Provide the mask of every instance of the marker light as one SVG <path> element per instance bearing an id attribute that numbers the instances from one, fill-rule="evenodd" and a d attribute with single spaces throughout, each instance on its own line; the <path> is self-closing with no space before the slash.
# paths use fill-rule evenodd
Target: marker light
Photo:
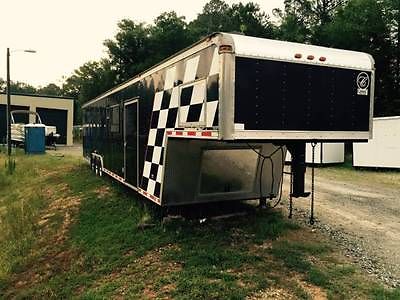
<path id="1" fill-rule="evenodd" d="M 219 51 L 220 55 L 222 53 L 233 53 L 233 50 L 231 45 L 223 45 L 219 46 Z"/>

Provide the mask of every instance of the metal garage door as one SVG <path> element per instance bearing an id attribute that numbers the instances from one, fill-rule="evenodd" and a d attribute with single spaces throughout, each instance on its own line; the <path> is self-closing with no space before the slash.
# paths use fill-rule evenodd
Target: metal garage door
<path id="1" fill-rule="evenodd" d="M 0 143 L 5 143 L 5 141 L 7 133 L 7 123 L 6 116 L 7 106 L 4 104 L 0 104 Z M 27 114 L 16 114 L 15 116 L 14 114 L 15 121 L 18 123 L 28 123 L 29 121 L 29 115 Z M 25 106 L 16 106 L 12 105 L 11 107 L 11 111 L 14 110 L 29 110 L 29 107 Z"/>
<path id="2" fill-rule="evenodd" d="M 40 116 L 42 121 L 45 125 L 49 125 L 56 126 L 57 130 L 57 131 L 61 136 L 57 143 L 64 144 L 66 144 L 67 138 L 67 110 L 55 109 L 42 108 L 36 107 L 36 111 Z"/>

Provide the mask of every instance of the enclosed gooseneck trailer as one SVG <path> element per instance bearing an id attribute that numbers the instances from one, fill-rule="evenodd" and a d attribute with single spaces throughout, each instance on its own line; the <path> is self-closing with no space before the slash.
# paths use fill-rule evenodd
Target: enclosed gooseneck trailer
<path id="1" fill-rule="evenodd" d="M 95 98 L 83 106 L 84 125 L 83 138 L 84 154 L 98 174 L 106 173 L 159 205 L 168 206 L 203 202 L 277 197 L 282 180 L 283 166 L 287 149 L 292 154 L 293 191 L 293 197 L 307 196 L 304 190 L 305 156 L 305 142 L 319 142 L 368 141 L 372 132 L 371 126 L 374 86 L 374 63 L 371 56 L 364 53 L 223 33 L 217 33 L 209 36 L 120 85 Z"/>

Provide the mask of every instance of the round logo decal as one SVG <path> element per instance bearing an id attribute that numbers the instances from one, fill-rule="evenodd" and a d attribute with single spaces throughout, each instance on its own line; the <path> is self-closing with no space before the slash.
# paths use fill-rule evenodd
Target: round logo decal
<path id="1" fill-rule="evenodd" d="M 370 82 L 369 75 L 367 73 L 363 72 L 361 72 L 357 77 L 357 84 L 358 88 L 362 90 L 366 90 L 369 86 Z"/>

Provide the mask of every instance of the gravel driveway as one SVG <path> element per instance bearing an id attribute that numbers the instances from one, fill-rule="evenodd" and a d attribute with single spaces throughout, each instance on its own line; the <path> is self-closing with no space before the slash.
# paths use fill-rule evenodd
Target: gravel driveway
<path id="1" fill-rule="evenodd" d="M 57 145 L 57 149 L 56 150 L 50 149 L 52 150 L 46 150 L 47 153 L 55 155 L 69 155 L 77 157 L 83 157 L 83 153 L 82 144 L 75 144 L 71 146 L 59 145 Z"/>
<path id="2" fill-rule="evenodd" d="M 387 284 L 391 286 L 400 286 L 400 172 L 385 172 L 348 170 L 335 167 L 333 168 L 317 168 L 315 182 L 316 189 L 315 196 L 315 213 L 317 220 L 315 227 L 327 233 L 340 244 L 344 247 L 348 256 L 359 262 L 368 273 L 374 274 Z M 294 199 L 296 219 L 308 221 L 308 215 L 310 202 L 308 198 Z M 310 170 L 307 170 L 307 190 L 310 190 Z M 288 194 L 288 179 L 286 179 L 284 193 Z"/>

